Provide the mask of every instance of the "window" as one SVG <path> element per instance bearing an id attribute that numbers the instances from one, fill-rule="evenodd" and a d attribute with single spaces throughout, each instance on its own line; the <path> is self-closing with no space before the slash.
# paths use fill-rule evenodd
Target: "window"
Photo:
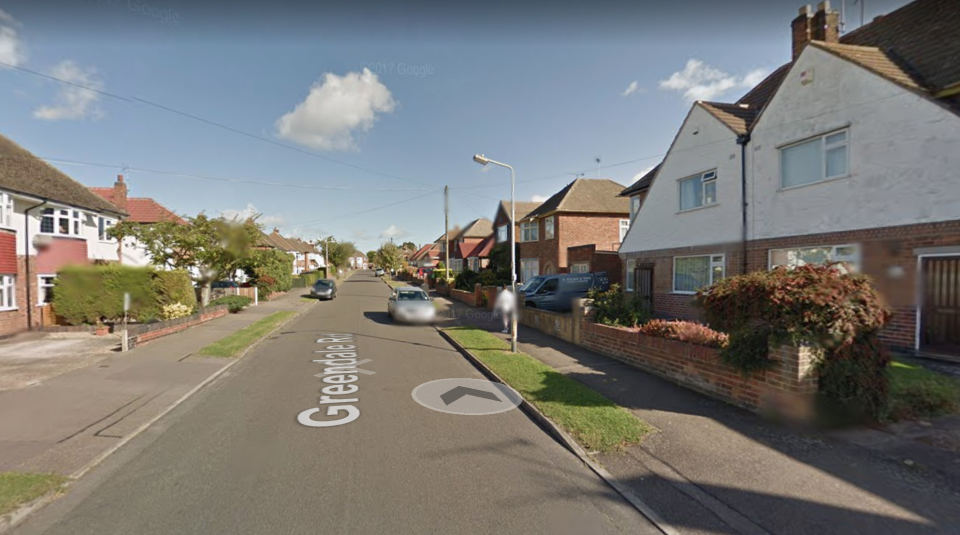
<path id="1" fill-rule="evenodd" d="M 16 309 L 15 288 L 15 283 L 16 277 L 12 275 L 0 275 L 0 310 L 11 310 Z"/>
<path id="2" fill-rule="evenodd" d="M 539 275 L 539 259 L 521 259 L 521 281 L 527 281 L 534 277 Z"/>
<path id="3" fill-rule="evenodd" d="M 58 209 L 48 208 L 43 210 L 40 233 L 80 236 L 81 220 L 81 214 L 78 210 Z"/>
<path id="4" fill-rule="evenodd" d="M 621 219 L 619 226 L 619 241 L 622 243 L 630 227 L 631 221 L 630 219 Z"/>
<path id="5" fill-rule="evenodd" d="M 679 180 L 680 196 L 680 211 L 687 210 L 714 204 L 717 202 L 716 191 L 716 171 L 708 171 L 697 175 Z"/>
<path id="6" fill-rule="evenodd" d="M 548 239 L 553 239 L 555 235 L 554 230 L 554 216 L 552 216 L 544 219 L 545 233 L 545 239 L 550 240 Z"/>
<path id="7" fill-rule="evenodd" d="M 589 263 L 574 263 L 570 269 L 570 273 L 577 274 L 589 273 Z"/>
<path id="8" fill-rule="evenodd" d="M 446 246 L 447 244 L 445 240 L 443 241 L 441 241 L 440 247 L 440 251 L 441 253 L 445 253 L 446 251 Z"/>
<path id="9" fill-rule="evenodd" d="M 454 272 L 458 272 L 462 271 L 463 263 L 463 259 L 451 259 L 451 270 Z"/>
<path id="10" fill-rule="evenodd" d="M 674 257 L 674 275 L 673 292 L 678 293 L 693 293 L 703 287 L 707 286 L 724 277 L 724 255 L 706 255 L 708 256 Z"/>
<path id="11" fill-rule="evenodd" d="M 521 225 L 521 241 L 524 242 L 538 241 L 538 221 L 522 222 Z"/>
<path id="12" fill-rule="evenodd" d="M 630 219 L 633 220 L 636 216 L 640 208 L 641 204 L 641 197 L 638 195 L 630 198 Z"/>
<path id="13" fill-rule="evenodd" d="M 479 271 L 479 258 L 475 257 L 472 257 L 468 259 L 468 266 L 471 271 L 475 271 L 475 272 Z"/>
<path id="14" fill-rule="evenodd" d="M 832 178 L 841 177 L 848 174 L 848 134 L 846 130 L 836 132 L 785 147 L 780 150 L 781 156 L 781 188 L 788 188 L 813 183 Z"/>
<path id="15" fill-rule="evenodd" d="M 0 227 L 11 227 L 13 223 L 13 212 L 14 210 L 13 199 L 9 194 L 0 193 Z"/>
<path id="16" fill-rule="evenodd" d="M 502 243 L 507 242 L 509 238 L 508 233 L 508 225 L 502 225 L 497 228 L 497 242 Z"/>
<path id="17" fill-rule="evenodd" d="M 859 270 L 859 247 L 855 245 L 842 245 L 838 246 L 823 246 L 769 250 L 769 267 L 772 269 L 779 266 L 785 266 L 792 268 L 809 264 L 825 264 L 837 262 L 841 264 L 845 270 L 855 272 Z"/>
<path id="18" fill-rule="evenodd" d="M 52 300 L 52 293 L 56 276 L 54 275 L 38 275 L 38 305 L 42 305 L 50 303 Z"/>
<path id="19" fill-rule="evenodd" d="M 98 217 L 98 233 L 100 241 L 114 241 L 114 239 L 110 236 L 108 231 L 115 223 L 115 221 L 102 217 Z"/>
<path id="20" fill-rule="evenodd" d="M 625 283 L 625 291 L 630 292 L 634 292 L 635 282 L 635 274 L 636 260 L 628 260 L 626 264 Z"/>

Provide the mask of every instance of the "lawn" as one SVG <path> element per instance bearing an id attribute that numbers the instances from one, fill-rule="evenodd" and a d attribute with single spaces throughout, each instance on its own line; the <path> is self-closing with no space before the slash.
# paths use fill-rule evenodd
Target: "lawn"
<path id="1" fill-rule="evenodd" d="M 960 410 L 960 380 L 933 372 L 921 366 L 894 360 L 888 368 L 890 394 L 887 419 L 894 420 L 911 419 L 944 415 Z"/>
<path id="2" fill-rule="evenodd" d="M 63 477 L 55 474 L 41 474 L 6 472 L 0 472 L 0 516 L 16 510 L 20 506 L 29 502 L 59 487 L 67 480 Z"/>
<path id="3" fill-rule="evenodd" d="M 509 354 L 509 345 L 487 332 L 473 327 L 451 327 L 444 331 L 477 357 L 544 414 L 573 437 L 588 451 L 609 451 L 640 442 L 653 428 L 607 398 L 577 381 L 565 376 L 549 366 L 523 353 Z"/>
<path id="4" fill-rule="evenodd" d="M 252 324 L 220 340 L 201 349 L 197 354 L 207 356 L 231 358 L 238 355 L 251 345 L 265 336 L 280 324 L 296 314 L 292 311 L 280 311 L 263 318 Z"/>

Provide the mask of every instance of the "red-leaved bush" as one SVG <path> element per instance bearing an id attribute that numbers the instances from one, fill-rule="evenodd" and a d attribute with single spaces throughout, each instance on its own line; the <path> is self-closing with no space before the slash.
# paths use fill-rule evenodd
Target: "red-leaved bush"
<path id="1" fill-rule="evenodd" d="M 728 342 L 728 335 L 714 330 L 704 325 L 687 321 L 669 321 L 656 319 L 639 326 L 639 332 L 649 336 L 660 337 L 713 348 L 723 348 Z"/>

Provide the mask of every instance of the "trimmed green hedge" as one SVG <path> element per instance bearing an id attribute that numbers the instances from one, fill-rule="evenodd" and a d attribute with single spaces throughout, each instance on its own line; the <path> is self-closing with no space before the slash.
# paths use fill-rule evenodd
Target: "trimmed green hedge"
<path id="1" fill-rule="evenodd" d="M 63 268 L 58 274 L 53 292 L 53 307 L 56 314 L 72 325 L 93 324 L 104 321 L 119 321 L 123 316 L 124 293 L 131 293 L 130 317 L 139 322 L 150 322 L 159 318 L 163 306 L 175 303 L 181 303 L 192 308 L 196 308 L 196 295 L 189 276 L 186 272 L 179 271 L 161 272 L 148 267 L 134 267 L 112 264 L 92 266 L 72 266 Z"/>
<path id="2" fill-rule="evenodd" d="M 251 298 L 244 296 L 230 295 L 232 296 L 226 296 L 213 300 L 209 304 L 208 306 L 227 305 L 229 313 L 238 313 L 253 302 Z"/>

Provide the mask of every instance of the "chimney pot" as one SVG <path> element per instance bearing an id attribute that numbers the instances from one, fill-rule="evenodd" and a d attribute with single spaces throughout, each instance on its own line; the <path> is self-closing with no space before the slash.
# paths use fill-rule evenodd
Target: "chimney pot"
<path id="1" fill-rule="evenodd" d="M 835 43 L 839 42 L 839 30 L 840 22 L 839 13 L 835 10 L 831 10 L 829 0 L 824 0 L 818 4 L 818 9 L 813 17 L 811 27 L 811 39 L 831 43 Z"/>
<path id="2" fill-rule="evenodd" d="M 112 203 L 123 211 L 127 211 L 127 186 L 124 181 L 123 175 L 118 175 L 113 188 L 113 196 Z"/>
<path id="3" fill-rule="evenodd" d="M 791 22 L 792 50 L 792 59 L 796 60 L 805 46 L 811 39 L 812 10 L 810 4 L 800 7 L 798 16 Z"/>

